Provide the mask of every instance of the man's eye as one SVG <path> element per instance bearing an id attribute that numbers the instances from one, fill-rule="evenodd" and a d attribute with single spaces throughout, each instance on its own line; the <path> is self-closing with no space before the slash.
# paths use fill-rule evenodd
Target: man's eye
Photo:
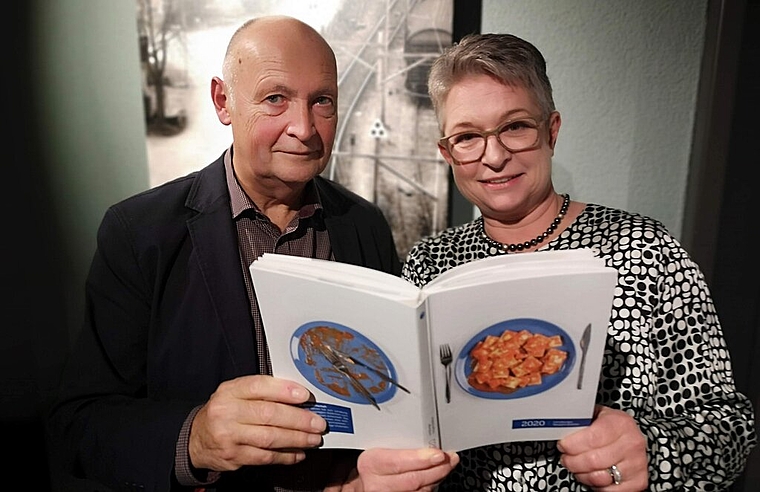
<path id="1" fill-rule="evenodd" d="M 313 105 L 315 113 L 323 117 L 330 117 L 334 116 L 336 112 L 336 108 L 334 103 L 334 99 L 330 97 L 325 96 L 316 98 Z"/>
<path id="2" fill-rule="evenodd" d="M 269 103 L 275 104 L 279 104 L 283 102 L 285 97 L 279 94 L 272 94 L 274 95 L 267 96 L 266 99 Z"/>
<path id="3" fill-rule="evenodd" d="M 315 104 L 319 106 L 332 106 L 333 104 L 333 99 L 329 97 L 325 96 L 324 97 L 320 97 L 315 100 Z"/>

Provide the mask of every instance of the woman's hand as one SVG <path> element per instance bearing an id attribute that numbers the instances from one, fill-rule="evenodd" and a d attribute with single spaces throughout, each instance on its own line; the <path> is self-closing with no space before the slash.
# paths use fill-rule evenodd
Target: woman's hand
<path id="1" fill-rule="evenodd" d="M 557 447 L 562 454 L 561 461 L 564 466 L 575 475 L 577 480 L 597 491 L 622 492 L 645 490 L 648 486 L 648 465 L 646 440 L 632 417 L 624 412 L 597 404 L 593 422 L 589 427 L 570 434 L 558 442 Z M 613 464 L 619 474 L 619 484 L 615 484 Z"/>

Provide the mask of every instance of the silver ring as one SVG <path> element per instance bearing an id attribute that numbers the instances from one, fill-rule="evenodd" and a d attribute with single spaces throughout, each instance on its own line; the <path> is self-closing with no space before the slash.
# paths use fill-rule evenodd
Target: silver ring
<path id="1" fill-rule="evenodd" d="M 608 468 L 608 471 L 615 485 L 619 485 L 622 481 L 622 475 L 620 471 L 617 467 L 616 465 L 613 465 Z"/>

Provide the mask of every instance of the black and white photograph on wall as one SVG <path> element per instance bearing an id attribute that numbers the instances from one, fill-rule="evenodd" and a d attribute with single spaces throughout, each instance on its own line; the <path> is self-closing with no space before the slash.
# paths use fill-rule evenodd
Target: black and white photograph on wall
<path id="1" fill-rule="evenodd" d="M 339 93 L 338 126 L 331 160 L 323 174 L 380 206 L 391 224 L 399 254 L 403 258 L 417 239 L 440 231 L 447 226 L 449 179 L 448 168 L 436 149 L 439 130 L 427 92 L 426 78 L 433 58 L 452 42 L 453 0 L 136 0 L 149 173 L 152 187 L 199 169 L 218 157 L 231 142 L 231 129 L 218 122 L 210 96 L 210 78 L 220 75 L 226 45 L 235 29 L 249 18 L 271 14 L 288 15 L 304 21 L 320 32 L 331 45 L 337 57 Z"/>

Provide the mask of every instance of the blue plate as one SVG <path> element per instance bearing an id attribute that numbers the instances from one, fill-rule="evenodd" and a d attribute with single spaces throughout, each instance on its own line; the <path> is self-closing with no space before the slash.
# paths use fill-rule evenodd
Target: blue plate
<path id="1" fill-rule="evenodd" d="M 344 375 L 332 366 L 322 354 L 312 348 L 310 341 L 313 337 L 317 337 L 334 348 L 372 366 L 392 378 L 396 379 L 396 370 L 385 353 L 372 341 L 357 331 L 336 323 L 324 321 L 315 321 L 303 325 L 294 332 L 290 341 L 291 355 L 295 365 L 303 377 L 320 390 L 336 398 L 353 403 L 370 405 L 366 398 L 353 389 Z M 351 372 L 370 392 L 378 403 L 386 402 L 395 395 L 397 388 L 388 383 L 368 369 L 347 363 Z"/>
<path id="2" fill-rule="evenodd" d="M 572 340 L 564 330 L 554 324 L 541 320 L 529 318 L 520 318 L 501 322 L 484 329 L 471 339 L 461 350 L 456 360 L 455 367 L 455 378 L 460 387 L 465 391 L 475 396 L 490 399 L 515 399 L 534 395 L 547 390 L 560 383 L 571 372 L 575 358 L 575 348 Z M 560 370 L 551 375 L 542 375 L 542 384 L 529 386 L 517 389 L 510 393 L 504 393 L 496 391 L 484 391 L 473 387 L 468 383 L 468 378 L 472 372 L 472 361 L 469 354 L 476 344 L 490 335 L 499 337 L 505 330 L 519 331 L 526 330 L 534 334 L 541 334 L 548 336 L 560 335 L 563 345 L 554 348 L 567 352 L 567 357 Z"/>

